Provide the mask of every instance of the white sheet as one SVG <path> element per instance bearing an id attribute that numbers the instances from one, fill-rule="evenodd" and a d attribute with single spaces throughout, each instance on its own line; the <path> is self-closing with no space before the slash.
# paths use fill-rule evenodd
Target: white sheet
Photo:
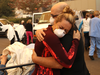
<path id="1" fill-rule="evenodd" d="M 31 44 L 27 46 L 19 42 L 15 42 L 14 44 L 10 45 L 4 49 L 2 54 L 5 55 L 7 55 L 9 52 L 10 50 L 11 54 L 11 59 L 7 62 L 6 67 L 11 66 L 24 64 L 33 63 L 32 58 L 33 57 L 31 57 L 33 52 L 34 46 L 34 44 Z M 14 69 L 9 69 L 7 70 L 8 74 L 9 75 L 20 75 L 22 73 L 22 69 L 18 68 L 12 68 Z M 28 72 L 34 68 L 34 65 L 30 65 L 32 66 L 25 66 L 23 67 L 24 71 L 22 75 L 26 75 Z"/>

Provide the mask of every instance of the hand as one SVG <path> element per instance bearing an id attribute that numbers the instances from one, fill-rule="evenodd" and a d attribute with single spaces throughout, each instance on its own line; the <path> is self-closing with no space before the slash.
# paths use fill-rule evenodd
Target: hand
<path id="1" fill-rule="evenodd" d="M 77 29 L 77 31 L 74 30 L 73 37 L 73 39 L 77 39 L 80 40 L 80 33 Z"/>
<path id="2" fill-rule="evenodd" d="M 34 60 L 37 56 L 36 52 L 34 50 L 33 48 L 33 50 L 32 59 L 34 63 Z"/>
<path id="3" fill-rule="evenodd" d="M 45 28 L 43 28 L 36 31 L 36 36 L 39 41 L 40 42 L 44 40 L 44 37 L 42 37 L 46 35 L 43 30 L 48 30 Z"/>

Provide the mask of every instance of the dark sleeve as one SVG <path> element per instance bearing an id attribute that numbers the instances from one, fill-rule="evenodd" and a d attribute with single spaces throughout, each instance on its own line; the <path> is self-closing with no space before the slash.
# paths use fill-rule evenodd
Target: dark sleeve
<path id="1" fill-rule="evenodd" d="M 4 75 L 4 72 L 2 71 L 0 71 L 0 75 Z M 5 65 L 1 65 L 0 63 L 0 68 L 5 67 Z M 7 71 L 6 74 L 7 75 Z"/>
<path id="2" fill-rule="evenodd" d="M 34 49 L 37 55 L 37 56 L 41 56 L 44 49 L 44 47 L 43 43 L 38 41 L 38 38 L 35 43 L 35 49 Z"/>
<path id="3" fill-rule="evenodd" d="M 60 42 L 58 37 L 53 33 L 48 33 L 48 35 L 47 33 L 43 42 L 43 44 L 47 47 L 51 54 L 58 62 L 59 63 L 64 67 L 69 68 L 71 68 L 76 56 L 77 50 L 79 43 L 80 42 L 76 39 L 75 38 L 72 42 L 72 45 L 69 51 L 67 53 L 66 51 Z"/>

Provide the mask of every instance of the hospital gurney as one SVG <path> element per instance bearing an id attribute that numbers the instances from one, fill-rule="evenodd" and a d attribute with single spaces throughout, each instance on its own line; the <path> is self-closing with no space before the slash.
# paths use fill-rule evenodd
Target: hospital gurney
<path id="1" fill-rule="evenodd" d="M 4 67 L 0 68 L 0 71 L 3 71 L 4 73 L 4 75 L 6 75 L 6 69 L 18 68 L 18 67 L 22 69 L 22 73 L 21 74 L 23 73 L 23 68 L 21 67 L 25 66 L 34 65 L 36 63 L 28 63 L 28 64 L 16 65 L 16 66 Z"/>
<path id="2" fill-rule="evenodd" d="M 13 58 L 14 59 L 14 62 L 12 60 L 10 60 L 7 62 L 6 67 L 2 67 L 2 68 L 0 68 L 0 70 L 4 72 L 5 75 L 7 70 L 7 73 L 10 73 L 11 72 L 12 73 L 16 72 L 16 71 L 19 71 L 20 72 L 20 74 L 19 73 L 17 74 L 15 73 L 16 75 L 25 75 L 25 73 L 29 73 L 30 71 L 34 70 L 34 67 L 33 67 L 36 64 L 32 62 L 32 60 L 29 60 L 31 57 L 30 57 L 33 51 L 32 50 L 30 50 L 31 48 L 34 49 L 34 44 L 31 44 L 26 46 L 19 42 L 15 42 L 14 44 L 7 47 L 2 51 L 6 53 L 8 51 L 8 49 L 12 49 L 13 55 L 15 57 L 15 55 L 17 56 L 18 55 L 19 58 L 24 58 L 24 60 L 22 59 L 19 61 L 19 60 L 17 60 L 17 62 L 15 61 L 15 59 Z M 7 66 L 8 63 L 11 65 Z M 24 54 L 24 56 L 22 56 L 22 54 Z M 14 63 L 14 67 L 12 63 Z M 10 74 L 10 75 L 14 75 L 14 74 Z M 14 46 L 15 46 L 15 49 L 14 49 Z M 24 57 L 24 56 L 27 56 L 27 57 Z M 15 69 L 15 70 L 12 70 L 12 69 Z M 11 70 L 8 72 L 8 70 Z M 18 51 L 19 53 L 17 53 Z M 18 59 L 17 57 L 16 59 Z M 19 71 L 20 69 L 21 71 Z M 28 70 L 28 71 L 25 71 Z M 19 46 L 19 45 L 21 45 Z M 23 48 L 21 49 L 21 48 Z M 14 53 L 14 52 L 16 52 Z M 27 57 L 29 57 L 27 58 Z M 10 61 L 10 63 L 9 62 Z M 27 67 L 27 69 L 26 68 Z M 28 67 L 30 67 L 28 68 Z M 13 48 L 13 49 L 12 48 Z M 11 50 L 10 51 L 11 51 Z M 5 51 L 6 51 L 6 52 Z M 31 53 L 30 53 L 31 52 Z M 17 54 L 16 53 L 17 53 Z M 19 55 L 18 54 L 19 54 Z M 21 54 L 21 55 L 20 54 Z M 21 56 L 21 57 L 20 56 Z M 26 61 L 25 60 L 26 60 Z M 12 61 L 12 62 L 11 61 Z M 29 61 L 29 62 L 28 62 Z M 15 63 L 14 62 L 15 62 Z M 18 63 L 17 63 L 18 62 Z M 16 63 L 16 64 L 15 63 Z M 25 64 L 24 64 L 25 63 Z M 30 65 L 30 66 L 29 65 Z M 24 68 L 24 69 L 23 69 Z M 17 69 L 17 70 L 16 70 Z"/>

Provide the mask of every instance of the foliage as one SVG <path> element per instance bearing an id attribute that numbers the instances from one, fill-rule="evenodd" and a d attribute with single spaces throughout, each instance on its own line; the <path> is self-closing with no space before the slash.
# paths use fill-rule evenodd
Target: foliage
<path id="1" fill-rule="evenodd" d="M 14 0 L 16 1 L 12 0 L 16 3 L 12 4 L 9 4 L 14 7 L 18 7 L 19 9 L 23 9 L 23 10 L 31 12 L 29 11 L 33 12 L 36 11 L 41 7 L 46 8 L 50 6 L 53 2 L 56 2 L 56 0 Z"/>
<path id="2" fill-rule="evenodd" d="M 12 1 L 8 0 L 0 0 L 0 17 L 5 16 L 9 17 L 7 16 L 13 16 L 14 14 L 13 9 L 14 11 L 14 9 L 10 7 L 9 3 L 12 3 Z"/>
<path id="3" fill-rule="evenodd" d="M 29 19 L 33 19 L 31 18 L 17 18 L 9 17 L 5 19 L 9 20 L 10 22 L 19 23 L 19 25 L 21 21 L 24 20 L 25 22 Z"/>

